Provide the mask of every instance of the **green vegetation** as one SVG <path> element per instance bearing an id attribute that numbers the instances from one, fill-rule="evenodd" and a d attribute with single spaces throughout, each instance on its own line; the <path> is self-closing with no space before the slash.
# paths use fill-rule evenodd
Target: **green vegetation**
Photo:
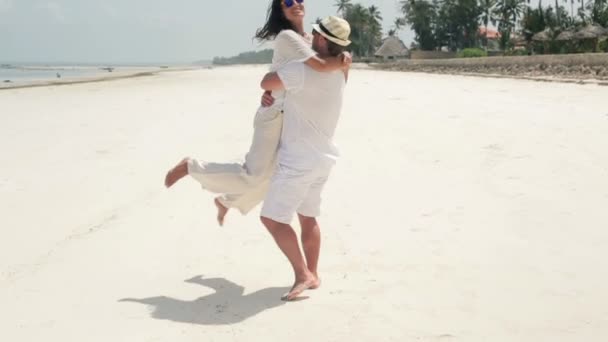
<path id="1" fill-rule="evenodd" d="M 574 10 L 574 1 L 559 0 L 547 7 L 532 7 L 529 0 L 399 0 L 399 5 L 403 15 L 398 17 L 384 34 L 381 23 L 383 19 L 377 5 L 365 6 L 352 0 L 333 0 L 337 13 L 351 24 L 351 37 L 352 43 L 349 49 L 357 61 L 373 60 L 375 51 L 382 45 L 383 37 L 397 34 L 406 24 L 414 31 L 415 37 L 412 49 L 436 51 L 442 50 L 459 51 L 459 57 L 480 57 L 488 54 L 484 51 L 501 49 L 505 55 L 524 55 L 532 53 L 562 53 L 607 51 L 608 43 L 599 39 L 557 41 L 557 36 L 564 31 L 574 32 L 590 24 L 600 25 L 608 29 L 608 0 L 578 0 L 582 5 L 578 12 Z M 246 52 L 233 57 L 217 57 L 212 61 L 214 65 L 248 64 L 266 64 L 272 62 L 272 50 Z M 493 25 L 498 29 L 498 38 L 480 34 L 479 27 Z M 532 36 L 546 30 L 550 33 L 549 40 L 540 43 L 533 41 Z"/>
<path id="2" fill-rule="evenodd" d="M 488 53 L 484 50 L 479 48 L 468 48 L 459 52 L 458 55 L 459 58 L 470 58 L 483 57 L 487 57 Z"/>
<path id="3" fill-rule="evenodd" d="M 236 56 L 230 57 L 216 57 L 212 60 L 214 65 L 224 65 L 247 64 L 269 64 L 272 62 L 273 50 L 271 49 L 267 49 L 259 51 L 251 51 L 242 53 Z"/>
<path id="4" fill-rule="evenodd" d="M 498 28 L 500 49 L 507 53 L 515 47 L 513 42 L 515 37 L 523 37 L 524 43 L 538 52 L 540 51 L 556 53 L 563 52 L 584 52 L 602 50 L 604 45 L 586 42 L 582 41 L 576 44 L 555 42 L 555 38 L 563 31 L 576 31 L 587 25 L 592 24 L 608 27 L 608 0 L 578 0 L 582 5 L 578 11 L 574 11 L 575 0 L 555 1 L 555 6 L 532 8 L 528 0 L 400 0 L 400 5 L 404 15 L 403 21 L 411 27 L 415 34 L 415 43 L 413 47 L 423 50 L 434 50 L 447 49 L 451 51 L 459 51 L 468 48 L 488 47 L 488 37 L 479 35 L 477 30 L 479 25 L 487 27 L 491 24 Z M 532 36 L 546 29 L 550 29 L 552 36 L 550 41 L 540 46 L 532 46 Z M 560 4 L 560 3 L 570 4 L 570 10 Z"/>
<path id="5" fill-rule="evenodd" d="M 373 56 L 375 51 L 379 48 L 382 43 L 382 28 L 381 21 L 383 20 L 382 15 L 377 6 L 374 5 L 367 7 L 360 4 L 352 4 L 350 0 L 336 0 L 334 6 L 337 7 L 337 13 L 347 20 L 351 26 L 351 39 L 352 43 L 349 49 L 356 57 L 361 58 Z M 393 28 L 393 33 L 400 28 Z"/>

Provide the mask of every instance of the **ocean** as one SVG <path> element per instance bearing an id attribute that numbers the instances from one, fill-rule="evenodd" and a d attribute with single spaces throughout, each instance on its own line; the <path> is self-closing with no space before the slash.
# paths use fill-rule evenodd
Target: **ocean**
<path id="1" fill-rule="evenodd" d="M 20 83 L 32 81 L 47 81 L 63 79 L 76 79 L 86 77 L 90 77 L 108 73 L 108 71 L 100 69 L 96 67 L 80 67 L 76 68 L 62 67 L 34 68 L 26 67 L 8 67 L 0 67 L 0 82 L 7 83 Z"/>
<path id="2" fill-rule="evenodd" d="M 0 64 L 0 87 L 38 82 L 42 82 L 68 80 L 76 80 L 84 78 L 92 78 L 112 75 L 118 73 L 122 74 L 152 71 L 156 71 L 167 67 L 155 66 L 93 66 L 22 66 L 6 64 Z"/>

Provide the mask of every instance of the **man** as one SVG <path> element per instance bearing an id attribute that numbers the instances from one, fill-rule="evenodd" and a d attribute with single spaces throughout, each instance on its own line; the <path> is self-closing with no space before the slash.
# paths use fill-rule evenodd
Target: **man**
<path id="1" fill-rule="evenodd" d="M 260 85 L 267 91 L 286 90 L 284 106 L 284 120 L 278 155 L 278 165 L 272 179 L 261 213 L 261 220 L 291 264 L 295 274 L 295 283 L 290 292 L 283 296 L 282 300 L 293 300 L 305 290 L 316 288 L 320 285 L 317 269 L 320 247 L 320 229 L 316 219 L 320 214 L 320 206 L 322 189 L 338 156 L 338 152 L 332 141 L 341 110 L 343 93 L 348 75 L 348 69 L 327 73 L 316 72 L 301 62 L 295 62 L 289 64 L 276 72 L 267 74 Z M 343 19 L 332 16 L 313 26 L 313 49 L 322 56 L 337 56 L 349 45 L 350 25 Z M 289 224 L 297 212 L 302 230 L 303 257 L 296 234 Z"/>

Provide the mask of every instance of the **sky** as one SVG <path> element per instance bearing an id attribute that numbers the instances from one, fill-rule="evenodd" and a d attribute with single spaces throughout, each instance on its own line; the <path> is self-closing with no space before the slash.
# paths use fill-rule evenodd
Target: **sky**
<path id="1" fill-rule="evenodd" d="M 270 0 L 58 0 L 0 0 L 0 63 L 64 63 L 157 63 L 178 64 L 211 59 L 215 56 L 232 56 L 242 52 L 266 47 L 252 39 L 257 28 L 263 25 Z M 315 19 L 336 13 L 333 0 L 306 0 L 306 30 L 311 30 L 311 24 Z M 398 15 L 398 0 L 354 0 L 366 6 L 375 5 L 383 12 L 385 33 Z M 403 31 L 401 35 L 405 40 L 412 41 L 412 33 Z"/>
<path id="2" fill-rule="evenodd" d="M 252 39 L 257 28 L 263 25 L 269 0 L 63 0 L 0 0 L 0 63 L 155 63 L 178 64 L 211 59 L 216 56 L 232 56 L 242 52 L 266 47 Z M 402 15 L 399 10 L 398 0 L 353 0 L 366 6 L 375 5 L 380 9 L 384 20 L 383 24 L 385 33 L 389 30 L 395 18 Z M 305 0 L 308 31 L 314 19 L 336 13 L 335 0 Z M 400 32 L 400 36 L 409 47 L 414 35 L 408 28 Z"/>

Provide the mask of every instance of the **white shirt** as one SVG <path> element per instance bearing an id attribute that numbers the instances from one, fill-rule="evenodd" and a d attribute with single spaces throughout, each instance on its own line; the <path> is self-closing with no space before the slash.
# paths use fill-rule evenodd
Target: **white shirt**
<path id="1" fill-rule="evenodd" d="M 324 73 L 315 71 L 301 62 L 293 62 L 278 70 L 277 73 L 287 91 L 284 102 L 284 113 L 283 126 L 278 157 L 280 163 L 301 170 L 310 170 L 324 166 L 333 165 L 339 156 L 339 152 L 333 141 L 334 135 L 342 108 L 343 92 L 346 83 L 344 73 L 340 70 Z"/>
<path id="2" fill-rule="evenodd" d="M 270 72 L 274 72 L 289 63 L 298 61 L 299 62 L 303 62 L 316 55 L 316 53 L 311 46 L 311 41 L 292 30 L 282 30 L 276 37 L 274 41 L 274 48 L 272 64 L 270 68 Z"/>
<path id="3" fill-rule="evenodd" d="M 312 50 L 310 37 L 304 37 L 292 30 L 287 29 L 280 32 L 275 38 L 274 43 L 273 59 L 269 71 L 274 72 L 291 62 L 304 62 L 317 54 L 313 49 Z M 285 95 L 284 91 L 273 91 L 272 96 L 276 99 L 272 106 L 259 108 L 259 111 L 265 112 L 269 111 L 274 112 L 278 109 L 282 109 Z"/>

